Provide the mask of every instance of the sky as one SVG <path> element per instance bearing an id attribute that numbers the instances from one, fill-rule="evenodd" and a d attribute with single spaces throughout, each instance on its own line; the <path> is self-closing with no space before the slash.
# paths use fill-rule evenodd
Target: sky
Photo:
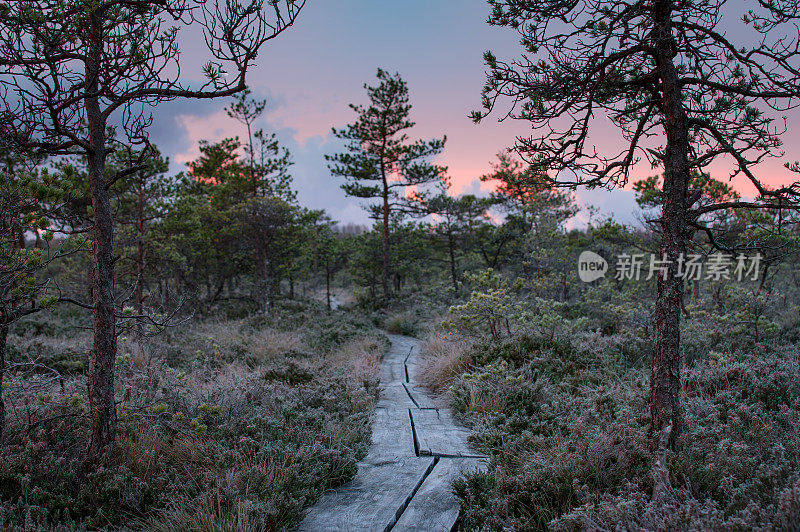
<path id="1" fill-rule="evenodd" d="M 481 55 L 490 49 L 499 57 L 514 58 L 521 52 L 516 32 L 487 25 L 489 7 L 485 0 L 310 0 L 293 27 L 263 47 L 247 80 L 255 97 L 268 99 L 267 110 L 257 126 L 276 133 L 282 144 L 291 150 L 295 164 L 292 171 L 300 202 L 309 208 L 324 209 L 339 222 L 368 223 L 360 200 L 347 198 L 339 186 L 342 182 L 329 174 L 323 155 L 339 152 L 343 146 L 330 132 L 353 121 L 355 115 L 348 103 L 366 103 L 365 83 L 374 84 L 377 67 L 400 73 L 409 85 L 412 117 L 416 124 L 411 137 L 427 139 L 447 135 L 447 145 L 437 163 L 448 166 L 454 194 L 487 192 L 489 185 L 478 181 L 479 176 L 488 173 L 496 153 L 513 145 L 516 136 L 532 133 L 529 124 L 490 117 L 475 125 L 468 117 L 471 111 L 479 108 L 485 68 Z M 179 100 L 160 105 L 156 112 L 151 137 L 179 171 L 198 154 L 198 141 L 245 135 L 243 126 L 226 115 L 224 108 L 231 100 L 203 101 Z M 578 191 L 577 200 L 583 206 L 595 206 L 594 219 L 612 217 L 620 222 L 634 224 L 638 210 L 632 190 Z M 201 35 L 189 32 L 182 38 L 182 72 L 200 79 L 200 67 L 207 60 Z M 772 177 L 785 175 L 781 161 L 771 161 L 765 168 Z M 586 209 L 571 224 L 579 226 L 590 220 Z M 595 141 L 602 147 L 609 138 L 601 128 Z"/>

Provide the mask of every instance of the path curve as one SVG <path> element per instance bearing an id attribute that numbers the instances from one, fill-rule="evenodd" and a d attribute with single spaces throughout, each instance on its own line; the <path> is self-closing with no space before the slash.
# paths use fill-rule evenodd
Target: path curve
<path id="1" fill-rule="evenodd" d="M 372 444 L 368 454 L 358 465 L 358 472 L 351 482 L 327 493 L 311 508 L 298 530 L 307 532 L 368 530 L 373 531 L 451 531 L 457 519 L 459 510 L 458 500 L 451 490 L 452 481 L 467 471 L 485 467 L 485 458 L 467 447 L 468 430 L 456 424 L 449 410 L 438 405 L 416 380 L 420 341 L 405 336 L 389 335 L 391 346 L 381 362 L 381 391 L 372 426 Z"/>

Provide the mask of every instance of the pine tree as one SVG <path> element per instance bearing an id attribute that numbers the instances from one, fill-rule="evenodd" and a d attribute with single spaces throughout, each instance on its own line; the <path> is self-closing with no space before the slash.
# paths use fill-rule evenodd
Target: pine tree
<path id="1" fill-rule="evenodd" d="M 655 448 L 666 438 L 673 447 L 680 428 L 680 325 L 683 285 L 678 269 L 691 231 L 704 231 L 713 245 L 726 250 L 706 222 L 709 214 L 726 209 L 779 209 L 800 199 L 800 183 L 770 189 L 757 177 L 754 167 L 766 157 L 779 154 L 781 126 L 776 126 L 774 111 L 784 111 L 800 104 L 800 47 L 796 29 L 800 14 L 798 0 L 772 0 L 747 3 L 748 11 L 742 15 L 740 5 L 726 0 L 652 0 L 632 2 L 627 0 L 489 0 L 492 10 L 489 23 L 517 30 L 525 54 L 515 61 L 502 61 L 489 51 L 484 56 L 489 69 L 483 95 L 483 110 L 472 115 L 479 121 L 507 97 L 513 103 L 506 116 L 530 122 L 536 132 L 532 137 L 518 139 L 516 150 L 528 160 L 549 169 L 551 181 L 562 185 L 611 186 L 626 184 L 633 168 L 640 161 L 663 169 L 664 177 L 660 194 L 660 258 L 670 264 L 666 276 L 658 276 L 653 322 L 653 354 L 650 398 L 652 443 Z M 755 201 L 732 200 L 702 204 L 703 191 L 694 187 L 692 174 L 725 157 L 734 162 L 732 177 L 742 175 L 756 197 Z M 592 143 L 598 125 L 608 120 L 618 128 L 624 143 L 621 149 L 605 152 Z"/>
<path id="2" fill-rule="evenodd" d="M 92 424 L 89 453 L 93 458 L 114 446 L 116 433 L 115 372 L 117 325 L 114 266 L 114 217 L 109 190 L 115 181 L 137 172 L 137 166 L 124 168 L 109 178 L 106 174 L 107 156 L 122 144 L 141 148 L 148 145 L 147 130 L 153 118 L 144 109 L 165 100 L 180 98 L 205 99 L 230 96 L 246 89 L 246 75 L 262 46 L 291 26 L 304 5 L 304 0 L 216 2 L 171 2 L 152 0 L 40 0 L 0 1 L 0 143 L 19 151 L 34 150 L 51 155 L 81 155 L 86 158 L 93 220 L 91 225 L 92 265 L 93 348 L 89 360 L 87 381 Z M 187 25 L 202 31 L 212 59 L 204 66 L 205 82 L 192 86 L 181 79 L 179 35 Z M 109 126 L 119 124 L 120 140 L 108 137 Z"/>
<path id="3" fill-rule="evenodd" d="M 382 284 L 384 300 L 390 298 L 390 221 L 393 214 L 400 214 L 409 206 L 405 193 L 408 187 L 416 187 L 441 181 L 445 168 L 429 163 L 430 158 L 439 154 L 443 150 L 446 138 L 429 140 L 410 141 L 407 132 L 416 125 L 410 118 L 411 108 L 407 83 L 397 74 L 391 74 L 378 68 L 376 86 L 364 85 L 370 101 L 369 106 L 349 105 L 358 116 L 356 122 L 340 130 L 333 129 L 335 136 L 345 141 L 347 152 L 325 157 L 330 163 L 329 168 L 334 176 L 343 177 L 347 181 L 341 186 L 348 196 L 369 199 L 379 199 L 381 204 L 369 206 L 373 216 L 382 222 Z"/>

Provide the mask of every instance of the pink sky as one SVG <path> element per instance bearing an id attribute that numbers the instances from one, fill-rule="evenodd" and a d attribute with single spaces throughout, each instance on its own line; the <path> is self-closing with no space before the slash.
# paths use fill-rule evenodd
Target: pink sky
<path id="1" fill-rule="evenodd" d="M 418 123 L 411 136 L 418 138 L 448 137 L 446 149 L 438 163 L 448 165 L 454 193 L 479 190 L 478 176 L 487 173 L 497 152 L 513 145 L 516 136 L 531 133 L 528 124 L 510 121 L 499 124 L 494 116 L 475 126 L 467 116 L 479 106 L 484 76 L 482 53 L 489 48 L 500 57 L 514 57 L 520 52 L 516 33 L 491 27 L 484 23 L 489 11 L 485 0 L 463 0 L 457 3 L 414 0 L 398 3 L 357 0 L 317 0 L 309 4 L 295 26 L 267 46 L 258 59 L 258 64 L 248 77 L 254 94 L 270 99 L 269 111 L 260 125 L 279 134 L 281 141 L 291 149 L 297 162 L 294 173 L 301 200 L 313 208 L 327 208 L 335 218 L 348 222 L 362 214 L 359 203 L 345 197 L 328 173 L 323 156 L 342 148 L 330 135 L 331 127 L 340 127 L 352 121 L 353 115 L 347 104 L 365 102 L 364 82 L 373 83 L 377 67 L 400 72 L 411 88 L 412 118 Z M 184 131 L 178 143 L 175 130 L 161 134 L 171 143 L 173 160 L 183 164 L 196 156 L 199 140 L 218 140 L 226 136 L 243 135 L 242 127 L 221 111 L 226 102 L 221 102 L 197 111 L 187 106 L 173 113 L 174 126 Z M 794 117 L 790 117 L 785 149 L 787 157 L 762 164 L 758 170 L 765 183 L 775 186 L 793 181 L 795 177 L 782 167 L 784 162 L 800 159 L 800 152 L 790 140 L 799 132 Z M 184 43 L 185 73 L 198 72 L 206 57 L 193 51 L 202 49 L 202 43 L 196 35 Z M 602 151 L 621 145 L 611 124 L 598 127 L 592 139 Z M 632 207 L 629 193 L 621 203 L 602 198 L 606 211 L 626 217 L 629 213 L 613 211 Z M 753 191 L 740 176 L 734 183 L 743 195 L 752 195 Z M 721 165 L 712 169 L 715 178 L 726 178 L 728 169 Z M 636 178 L 651 175 L 654 171 L 646 167 L 638 168 Z M 589 201 L 600 194 L 579 195 L 581 201 Z"/>

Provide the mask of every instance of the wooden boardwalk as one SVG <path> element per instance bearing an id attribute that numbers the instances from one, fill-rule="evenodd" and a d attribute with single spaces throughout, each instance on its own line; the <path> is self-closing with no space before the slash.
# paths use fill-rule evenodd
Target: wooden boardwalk
<path id="1" fill-rule="evenodd" d="M 484 467 L 484 458 L 470 450 L 466 442 L 468 431 L 456 424 L 448 410 L 439 406 L 417 383 L 415 379 L 419 342 L 411 338 L 390 334 L 391 347 L 384 357 L 381 370 L 382 389 L 372 428 L 372 443 L 368 455 L 358 465 L 358 473 L 350 483 L 323 495 L 316 505 L 312 507 L 299 527 L 300 531 L 452 531 L 458 517 L 458 501 L 451 489 L 452 481 L 468 470 Z"/>

